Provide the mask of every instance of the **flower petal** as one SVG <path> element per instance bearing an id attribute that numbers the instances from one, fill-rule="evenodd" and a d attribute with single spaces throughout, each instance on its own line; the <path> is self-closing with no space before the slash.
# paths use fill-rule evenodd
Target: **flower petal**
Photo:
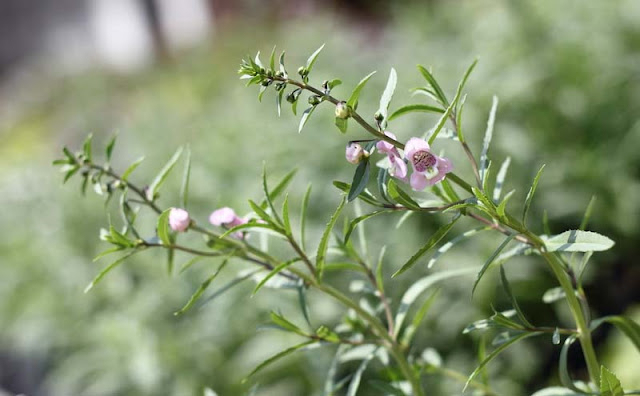
<path id="1" fill-rule="evenodd" d="M 405 180 L 407 175 L 407 166 L 403 159 L 395 155 L 389 154 L 388 157 L 391 163 L 391 167 L 389 170 L 390 175 L 399 179 Z"/>
<path id="2" fill-rule="evenodd" d="M 429 144 L 424 140 L 420 138 L 414 137 L 408 140 L 405 146 L 405 157 L 411 161 L 414 155 L 418 151 L 424 151 L 431 152 Z"/>
<path id="3" fill-rule="evenodd" d="M 441 157 L 437 157 L 438 162 L 436 166 L 441 173 L 445 174 L 451 172 L 453 169 L 453 165 L 451 161 L 447 158 Z"/>
<path id="4" fill-rule="evenodd" d="M 211 213 L 209 217 L 209 221 L 212 225 L 217 226 L 228 224 L 233 222 L 237 217 L 235 213 L 232 208 L 226 207 L 218 209 Z"/>
<path id="5" fill-rule="evenodd" d="M 428 184 L 429 186 L 429 182 L 424 174 L 417 172 L 413 172 L 410 178 L 410 184 L 413 190 L 417 191 L 421 191 L 425 189 Z"/>
<path id="6" fill-rule="evenodd" d="M 380 141 L 376 143 L 376 147 L 380 152 L 389 154 L 393 151 L 395 147 L 390 143 L 387 142 L 383 140 L 380 140 Z M 392 133 L 388 131 L 385 131 L 384 134 L 389 137 L 395 140 L 397 140 L 396 136 Z"/>

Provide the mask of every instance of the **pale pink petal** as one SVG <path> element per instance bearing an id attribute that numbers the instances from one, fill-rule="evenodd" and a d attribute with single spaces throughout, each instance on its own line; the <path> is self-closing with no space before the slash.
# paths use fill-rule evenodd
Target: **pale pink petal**
<path id="1" fill-rule="evenodd" d="M 418 151 L 425 151 L 430 152 L 430 147 L 428 143 L 424 140 L 420 138 L 414 137 L 408 140 L 405 146 L 405 157 L 411 161 L 414 155 Z"/>
<path id="2" fill-rule="evenodd" d="M 346 148 L 345 155 L 347 161 L 353 164 L 358 164 L 364 155 L 364 151 L 361 145 L 353 142 L 348 144 Z"/>
<path id="3" fill-rule="evenodd" d="M 213 225 L 217 226 L 224 225 L 228 224 L 234 221 L 237 217 L 235 213 L 232 208 L 226 207 L 218 209 L 211 213 L 209 217 L 209 222 Z"/>
<path id="4" fill-rule="evenodd" d="M 437 157 L 438 160 L 437 165 L 438 171 L 444 174 L 451 172 L 453 169 L 452 161 L 447 158 L 441 157 Z"/>
<path id="5" fill-rule="evenodd" d="M 390 175 L 399 179 L 405 180 L 407 175 L 407 168 L 406 164 L 403 159 L 398 156 L 393 155 L 389 155 L 388 157 L 391 163 L 391 167 L 389 171 Z"/>
<path id="6" fill-rule="evenodd" d="M 410 184 L 414 191 L 420 191 L 424 190 L 429 183 L 429 182 L 424 174 L 416 172 L 413 172 L 410 178 Z"/>
<path id="7" fill-rule="evenodd" d="M 392 144 L 387 142 L 383 140 L 380 140 L 380 141 L 376 143 L 376 147 L 380 152 L 389 154 L 396 148 Z M 397 140 L 395 135 L 389 131 L 385 131 L 384 134 L 389 137 L 395 140 Z M 397 150 L 394 151 L 397 153 Z"/>
<path id="8" fill-rule="evenodd" d="M 191 219 L 187 211 L 183 209 L 177 208 L 171 208 L 169 215 L 169 225 L 172 230 L 178 232 L 185 232 L 191 223 Z"/>
<path id="9" fill-rule="evenodd" d="M 446 174 L 445 172 L 441 172 L 439 171 L 435 176 L 430 179 L 426 178 L 426 175 L 425 178 L 427 182 L 427 185 L 431 186 L 441 181 L 445 178 Z"/>

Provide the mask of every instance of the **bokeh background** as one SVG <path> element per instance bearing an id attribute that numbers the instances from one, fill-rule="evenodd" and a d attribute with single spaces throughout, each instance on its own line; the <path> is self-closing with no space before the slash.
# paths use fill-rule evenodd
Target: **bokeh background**
<path id="1" fill-rule="evenodd" d="M 350 179 L 353 168 L 343 160 L 345 142 L 366 135 L 353 127 L 346 138 L 336 131 L 329 106 L 318 110 L 301 135 L 297 133 L 298 119 L 286 108 L 278 119 L 272 94 L 257 102 L 255 88 L 245 88 L 235 74 L 241 58 L 260 50 L 267 55 L 274 45 L 287 50 L 289 68 L 295 70 L 322 42 L 327 44 L 314 69 L 313 82 L 340 77 L 344 83 L 333 92 L 344 97 L 363 75 L 379 70 L 363 93 L 360 109 L 370 116 L 376 109 L 390 66 L 398 69 L 399 81 L 392 108 L 424 100 L 410 95 L 409 88 L 424 85 L 414 65 L 429 65 L 450 96 L 467 66 L 477 56 L 480 61 L 467 86 L 464 126 L 473 149 L 479 150 L 493 94 L 500 98 L 492 155 L 498 163 L 510 154 L 512 163 L 506 189 L 517 189 L 512 209 L 521 204 L 537 167 L 547 164 L 529 219 L 535 231 L 542 232 L 541 217 L 546 208 L 553 232 L 577 227 L 592 195 L 598 198 L 589 228 L 617 241 L 614 250 L 593 257 L 587 272 L 587 290 L 595 315 L 626 313 L 640 319 L 640 154 L 640 3 L 636 1 L 385 1 L 63 0 L 4 0 L 0 5 L 0 246 L 0 395 L 201 395 L 205 386 L 223 395 L 240 395 L 250 387 L 239 382 L 260 360 L 298 340 L 282 332 L 263 330 L 270 308 L 290 313 L 298 321 L 296 294 L 264 289 L 258 298 L 250 298 L 251 284 L 243 285 L 183 316 L 172 315 L 216 266 L 216 261 L 200 263 L 182 275 L 167 275 L 161 252 L 148 252 L 132 258 L 87 295 L 81 291 L 107 261 L 91 262 L 106 245 L 97 238 L 107 219 L 102 198 L 91 193 L 82 199 L 76 179 L 63 186 L 62 177 L 51 165 L 64 144 L 77 149 L 88 132 L 99 145 L 118 132 L 114 166 L 121 171 L 142 154 L 147 158 L 133 179 L 145 185 L 179 145 L 190 145 L 193 161 L 190 212 L 201 221 L 216 207 L 229 205 L 243 213 L 249 210 L 246 199 L 260 199 L 260 173 L 264 161 L 275 179 L 294 167 L 300 169 L 289 195 L 297 212 L 308 181 L 313 181 L 309 240 L 312 247 L 340 196 L 330 181 Z M 447 282 L 418 337 L 416 348 L 435 347 L 446 364 L 468 375 L 477 363 L 476 337 L 460 334 L 466 325 L 508 305 L 492 272 L 471 299 L 471 277 Z M 494 385 L 502 395 L 525 395 L 544 386 L 556 384 L 559 347 L 540 337 L 515 346 L 489 366 Z M 319 395 L 331 357 L 331 349 L 300 353 L 257 375 L 258 395 Z M 555 284 L 544 264 L 534 257 L 511 261 L 507 268 L 522 306 L 539 325 L 571 324 L 563 304 L 543 305 L 541 295 Z M 403 263 L 444 219 L 437 216 L 413 216 L 400 231 L 392 231 L 398 217 L 374 218 L 366 227 L 371 239 L 369 257 L 377 257 L 379 245 L 388 244 L 388 273 Z M 640 387 L 640 360 L 636 351 L 613 329 L 602 327 L 594 336 L 602 362 L 616 372 L 627 388 Z M 489 234 L 443 256 L 436 269 L 457 265 L 481 265 L 501 239 Z M 401 118 L 390 127 L 402 140 L 423 133 L 436 121 L 427 114 Z M 311 293 L 311 311 L 315 324 L 336 324 L 345 313 L 338 306 Z M 426 378 L 433 394 L 461 394 L 462 384 L 437 377 Z M 165 207 L 176 205 L 180 170 L 169 181 L 160 199 Z M 412 274 L 389 282 L 395 300 L 411 280 L 429 272 L 417 265 Z M 457 147 L 442 143 L 462 175 L 471 176 Z M 586 377 L 578 347 L 570 353 L 575 378 Z M 208 291 L 214 292 L 244 266 L 237 262 Z M 361 394 L 379 394 L 364 383 Z M 352 275 L 342 275 L 335 280 L 346 285 Z M 367 378 L 383 368 L 373 363 Z M 338 374 L 346 375 L 351 367 L 347 363 Z"/>

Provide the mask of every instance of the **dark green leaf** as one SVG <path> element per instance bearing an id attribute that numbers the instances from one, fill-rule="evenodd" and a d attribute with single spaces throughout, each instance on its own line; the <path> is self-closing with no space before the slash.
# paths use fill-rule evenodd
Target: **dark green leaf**
<path id="1" fill-rule="evenodd" d="M 377 201 L 375 197 L 365 190 L 356 197 L 371 205 L 380 207 L 383 205 Z M 335 187 L 344 192 L 347 193 L 352 189 L 350 184 L 338 181 L 334 181 L 333 184 Z"/>
<path id="2" fill-rule="evenodd" d="M 460 214 L 456 214 L 450 222 L 440 227 L 414 255 L 397 271 L 391 277 L 396 277 L 409 269 L 416 264 L 418 260 L 444 238 L 456 222 L 460 217 Z"/>
<path id="3" fill-rule="evenodd" d="M 444 106 L 448 106 L 448 101 L 443 91 L 430 71 L 421 65 L 417 65 L 418 69 L 427 81 L 429 85 L 433 88 L 435 94 L 439 102 Z"/>
<path id="4" fill-rule="evenodd" d="M 226 265 L 229 260 L 225 259 L 218 268 L 215 273 L 206 279 L 192 295 L 184 306 L 179 310 L 173 313 L 175 315 L 182 315 L 192 307 L 196 303 L 212 282 L 218 275 Z"/>
<path id="5" fill-rule="evenodd" d="M 306 295 L 306 288 L 304 284 L 301 284 L 301 285 L 297 287 L 298 298 L 298 302 L 302 313 L 305 320 L 310 327 L 312 326 L 311 323 L 309 313 L 309 312 Z"/>
<path id="6" fill-rule="evenodd" d="M 256 373 L 261 370 L 268 365 L 300 349 L 316 342 L 315 340 L 310 340 L 287 349 L 269 358 L 261 363 L 242 381 L 243 383 L 247 381 L 249 377 L 253 376 Z"/>
<path id="7" fill-rule="evenodd" d="M 113 149 L 117 138 L 117 134 L 114 134 L 112 138 L 110 140 L 105 149 L 106 159 L 107 163 L 110 162 L 112 155 Z"/>
<path id="8" fill-rule="evenodd" d="M 420 207 L 418 203 L 413 200 L 410 196 L 399 187 L 393 179 L 389 179 L 388 186 L 387 190 L 391 199 L 396 202 L 408 208 L 413 209 L 417 209 Z"/>
<path id="9" fill-rule="evenodd" d="M 508 297 L 511 302 L 512 306 L 516 311 L 517 316 L 524 325 L 529 328 L 535 327 L 529 322 L 520 308 L 514 295 L 510 285 L 507 278 L 504 268 L 501 264 L 500 266 L 500 273 L 503 287 Z"/>
<path id="10" fill-rule="evenodd" d="M 348 195 L 348 201 L 351 202 L 362 193 L 367 186 L 370 174 L 370 161 L 367 159 L 363 159 L 359 164 L 355 171 L 352 183 Z"/>

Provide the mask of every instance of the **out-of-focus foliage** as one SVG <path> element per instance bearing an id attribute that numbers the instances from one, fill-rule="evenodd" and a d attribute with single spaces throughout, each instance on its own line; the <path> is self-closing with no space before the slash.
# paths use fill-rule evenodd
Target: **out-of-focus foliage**
<path id="1" fill-rule="evenodd" d="M 592 194 L 598 197 L 590 228 L 614 238 L 617 246 L 590 264 L 586 293 L 600 314 L 619 313 L 640 300 L 637 285 L 640 275 L 634 265 L 638 252 L 640 205 L 640 123 L 640 80 L 636 71 L 640 60 L 640 5 L 637 1 L 591 2 L 546 0 L 533 2 L 497 1 L 435 2 L 394 9 L 387 27 L 374 39 L 361 36 L 343 20 L 320 16 L 313 20 L 292 20 L 273 28 L 255 21 L 221 33 L 212 46 L 140 75 L 121 77 L 94 72 L 63 80 L 2 135 L 5 141 L 0 149 L 0 203 L 4 209 L 0 232 L 0 357 L 12 366 L 1 366 L 0 377 L 20 386 L 44 378 L 37 388 L 15 388 L 36 395 L 201 394 L 205 385 L 224 395 L 241 393 L 239 382 L 261 359 L 297 341 L 273 330 L 255 331 L 268 320 L 267 307 L 295 312 L 296 294 L 287 300 L 264 289 L 259 298 L 251 299 L 248 284 L 182 317 L 173 316 L 199 284 L 215 270 L 214 261 L 203 261 L 181 276 L 167 277 L 163 255 L 143 252 L 113 272 L 88 295 L 81 291 L 104 264 L 90 262 L 103 246 L 98 243 L 98 231 L 106 222 L 100 199 L 91 194 L 82 200 L 70 185 L 63 189 L 50 164 L 63 144 L 75 146 L 88 131 L 105 143 L 112 132 L 120 131 L 114 166 L 121 168 L 143 154 L 147 158 L 132 178 L 147 183 L 179 144 L 191 143 L 192 161 L 191 214 L 202 222 L 214 208 L 226 205 L 248 211 L 242 197 L 260 198 L 260 175 L 263 160 L 276 175 L 296 166 L 301 170 L 291 193 L 292 213 L 298 209 L 308 179 L 314 182 L 310 217 L 314 241 L 340 197 L 329 185 L 334 179 L 349 180 L 353 168 L 344 161 L 344 143 L 364 135 L 351 125 L 347 139 L 336 132 L 332 108 L 320 108 L 299 136 L 298 122 L 284 105 L 282 118 L 275 117 L 275 100 L 267 95 L 260 104 L 235 76 L 239 60 L 257 47 L 268 53 L 274 44 L 287 50 L 288 64 L 303 64 L 307 54 L 324 42 L 328 43 L 313 69 L 317 79 L 342 78 L 334 94 L 345 99 L 353 86 L 373 69 L 381 72 L 363 89 L 359 112 L 374 114 L 391 65 L 398 71 L 398 86 L 391 109 L 423 99 L 409 96 L 408 89 L 421 81 L 414 64 L 431 65 L 450 96 L 465 67 L 478 55 L 481 61 L 468 84 L 464 118 L 465 136 L 478 152 L 493 94 L 500 96 L 492 158 L 513 157 L 506 189 L 517 188 L 513 201 L 524 200 L 530 181 L 541 164 L 547 164 L 529 215 L 530 224 L 541 224 L 542 209 L 548 209 L 553 231 L 577 226 Z M 447 283 L 417 337 L 421 346 L 437 347 L 449 366 L 471 373 L 478 357 L 461 331 L 469 322 L 487 316 L 489 300 L 507 301 L 498 291 L 496 274 L 491 271 L 470 300 L 470 278 Z M 556 383 L 556 370 L 549 364 L 560 351 L 549 339 L 520 343 L 489 367 L 504 394 L 525 394 L 530 388 Z M 262 395 L 309 394 L 321 388 L 331 352 L 314 350 L 285 360 L 258 376 Z M 510 263 L 511 284 L 528 312 L 537 308 L 533 319 L 544 324 L 555 314 L 568 321 L 565 306 L 552 307 L 541 303 L 542 292 L 554 285 L 540 260 L 524 259 Z M 389 265 L 397 269 L 440 224 L 436 216 L 412 217 L 405 232 L 392 236 L 387 256 L 401 259 Z M 483 262 L 471 252 L 489 254 L 500 240 L 482 236 L 438 259 L 438 266 Z M 403 140 L 423 133 L 435 123 L 434 116 L 406 116 L 391 123 L 390 129 Z M 333 304 L 316 302 L 311 308 L 316 318 L 332 322 L 341 313 Z M 160 202 L 178 205 L 178 176 L 169 180 Z M 460 392 L 460 383 L 428 378 L 439 395 Z M 639 360 L 632 350 L 613 347 L 609 361 Z M 366 227 L 393 228 L 397 218 L 373 218 Z M 461 164 L 463 155 L 452 145 L 442 144 L 448 155 Z M 381 245 L 388 234 L 375 231 L 373 246 Z M 229 266 L 222 277 L 230 280 L 238 265 Z M 625 388 L 634 386 L 630 379 L 619 374 Z M 412 271 L 425 274 L 427 269 L 418 264 Z M 598 333 L 601 341 L 613 331 Z M 470 168 L 455 171 L 470 176 Z M 408 275 L 396 282 L 410 283 Z"/>

